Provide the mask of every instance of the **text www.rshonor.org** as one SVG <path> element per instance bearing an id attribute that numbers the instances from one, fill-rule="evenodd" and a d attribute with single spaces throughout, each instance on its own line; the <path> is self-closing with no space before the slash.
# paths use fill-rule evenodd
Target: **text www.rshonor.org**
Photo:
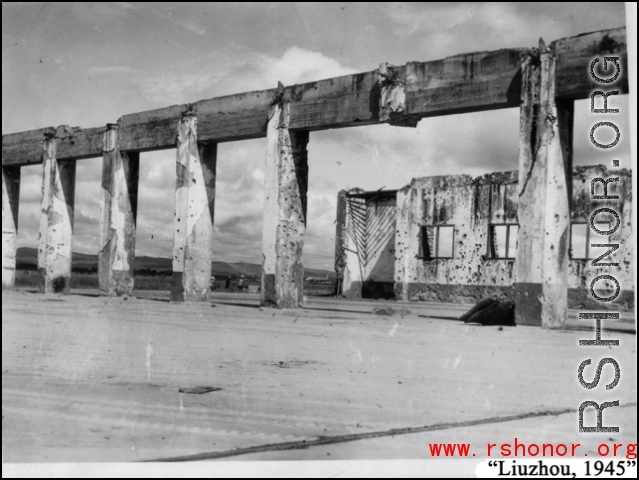
<path id="1" fill-rule="evenodd" d="M 588 457 L 588 452 L 580 450 L 581 444 L 543 443 L 522 443 L 516 438 L 513 443 L 493 444 L 484 445 L 479 451 L 474 451 L 471 444 L 457 443 L 435 443 L 429 444 L 430 456 L 435 457 L 497 457 L 501 458 L 524 457 L 565 457 L 569 458 L 582 457 Z M 621 457 L 632 460 L 637 458 L 636 449 L 638 444 L 608 443 L 600 443 L 594 458 Z"/>

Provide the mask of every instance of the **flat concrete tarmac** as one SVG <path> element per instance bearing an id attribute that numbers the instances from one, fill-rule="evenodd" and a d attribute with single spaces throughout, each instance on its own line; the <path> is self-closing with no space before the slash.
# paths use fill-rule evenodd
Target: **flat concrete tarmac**
<path id="1" fill-rule="evenodd" d="M 485 459 L 488 443 L 513 443 L 580 443 L 578 454 L 595 456 L 599 443 L 636 443 L 636 338 L 633 321 L 627 318 L 602 336 L 621 340 L 621 347 L 579 347 L 578 339 L 594 339 L 594 328 L 570 322 L 575 328 L 556 332 L 534 327 L 482 327 L 451 320 L 469 307 L 312 300 L 301 310 L 260 309 L 252 297 L 214 294 L 209 304 L 173 304 L 161 299 L 108 299 L 90 295 L 42 296 L 24 291 L 2 294 L 2 463 L 39 462 L 121 462 L 171 460 L 234 460 L 430 459 L 429 443 L 472 443 L 470 454 Z M 620 426 L 620 433 L 579 434 L 577 409 L 586 399 L 601 402 L 619 400 L 621 407 L 605 409 L 604 426 Z M 621 367 L 620 383 L 610 392 L 604 388 L 613 379 L 613 367 L 605 366 L 598 388 L 584 390 L 576 378 L 581 361 L 593 359 L 584 376 L 591 381 L 600 358 L 613 357 Z M 413 310 L 403 315 L 377 316 L 372 308 L 386 304 Z M 221 389 L 203 394 L 180 393 L 195 386 Z M 596 424 L 592 408 L 585 416 L 587 426 Z"/>

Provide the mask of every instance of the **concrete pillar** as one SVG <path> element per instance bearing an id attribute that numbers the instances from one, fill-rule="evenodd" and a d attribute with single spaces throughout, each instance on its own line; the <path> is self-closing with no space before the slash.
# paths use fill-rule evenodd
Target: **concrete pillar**
<path id="1" fill-rule="evenodd" d="M 40 291 L 45 294 L 58 293 L 69 293 L 72 267 L 72 241 L 73 229 L 76 171 L 76 165 L 74 160 L 57 161 L 58 134 L 51 133 L 46 136 L 44 144 L 43 167 L 43 182 L 39 237 L 38 260 L 38 267 L 41 277 Z"/>
<path id="2" fill-rule="evenodd" d="M 541 40 L 539 52 L 533 51 L 522 60 L 522 103 L 520 115 L 520 139 L 518 216 L 520 225 L 515 267 L 516 279 L 515 288 L 516 320 L 519 325 L 540 325 L 546 328 L 560 328 L 566 323 L 567 305 L 567 287 L 569 262 L 573 111 L 573 101 L 560 102 L 555 99 L 555 57 L 552 51 L 546 47 Z"/>
<path id="3" fill-rule="evenodd" d="M 178 127 L 177 150 L 175 209 L 174 222 L 173 279 L 171 300 L 175 302 L 199 302 L 207 300 L 209 291 L 213 257 L 213 234 L 216 178 L 217 144 L 197 144 L 197 117 L 189 111 L 181 120 Z"/>
<path id="4" fill-rule="evenodd" d="M 119 124 L 109 124 L 104 134 L 101 209 L 99 268 L 99 277 L 100 291 L 103 295 L 112 296 L 132 295 L 134 286 L 134 266 L 139 173 L 139 153 L 131 152 L 121 152 L 119 148 Z"/>
<path id="5" fill-rule="evenodd" d="M 21 171 L 20 167 L 2 167 L 2 290 L 14 289 L 15 285 L 16 253 L 17 246 L 18 218 Z"/>
<path id="6" fill-rule="evenodd" d="M 347 212 L 347 203 L 346 190 L 341 190 L 338 195 L 336 218 L 335 254 L 336 288 L 335 296 L 341 296 L 344 291 L 344 276 L 347 263 L 348 249 Z"/>
<path id="7" fill-rule="evenodd" d="M 289 103 L 278 103 L 271 108 L 267 129 L 267 145 L 263 237 L 263 264 L 261 298 L 261 304 L 281 308 L 298 308 L 303 300 L 304 267 L 302 255 L 306 225 L 308 177 L 307 148 L 309 132 L 289 130 Z"/>

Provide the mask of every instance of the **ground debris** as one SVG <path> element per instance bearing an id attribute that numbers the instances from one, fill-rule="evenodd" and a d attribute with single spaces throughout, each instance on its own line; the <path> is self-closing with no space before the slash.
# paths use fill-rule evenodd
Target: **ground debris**
<path id="1" fill-rule="evenodd" d="M 404 308 L 380 307 L 373 309 L 372 314 L 380 316 L 405 316 L 412 315 L 412 311 L 408 309 Z"/>
<path id="2" fill-rule="evenodd" d="M 320 362 L 313 361 L 291 360 L 285 362 L 281 361 L 272 365 L 278 368 L 287 369 L 294 368 L 298 368 L 311 365 L 316 365 Z"/>
<path id="3" fill-rule="evenodd" d="M 200 395 L 224 390 L 222 388 L 212 387 L 192 387 L 190 388 L 180 388 L 179 391 L 180 393 L 189 394 L 193 394 Z"/>

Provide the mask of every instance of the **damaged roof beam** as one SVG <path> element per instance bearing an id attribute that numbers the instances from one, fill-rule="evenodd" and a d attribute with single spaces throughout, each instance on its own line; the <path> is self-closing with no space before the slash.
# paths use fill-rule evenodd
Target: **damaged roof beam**
<path id="1" fill-rule="evenodd" d="M 385 63 L 377 70 L 285 87 L 281 99 L 290 105 L 289 129 L 311 131 L 385 123 L 414 127 L 421 118 L 520 106 L 521 74 L 521 55 L 529 49 L 514 48 L 488 52 L 470 53 L 428 62 L 413 62 L 397 67 Z M 269 107 L 278 89 L 269 89 L 200 101 L 190 105 L 178 105 L 151 111 L 126 115 L 121 118 L 121 147 L 123 151 L 146 151 L 175 148 L 177 126 L 183 114 L 191 108 L 199 122 L 199 141 L 216 143 L 266 137 Z M 562 39 L 550 44 L 556 54 L 557 98 L 576 100 L 590 97 L 592 87 L 582 68 L 595 57 L 605 54 L 619 56 L 622 64 L 627 61 L 626 27 Z M 44 134 L 48 129 L 3 135 L 3 166 L 18 166 L 42 163 Z M 60 139 L 58 155 L 60 159 L 78 160 L 101 156 L 104 127 L 89 129 L 73 129 Z M 621 93 L 628 93 L 628 82 L 626 77 L 619 80 L 618 87 Z"/>

